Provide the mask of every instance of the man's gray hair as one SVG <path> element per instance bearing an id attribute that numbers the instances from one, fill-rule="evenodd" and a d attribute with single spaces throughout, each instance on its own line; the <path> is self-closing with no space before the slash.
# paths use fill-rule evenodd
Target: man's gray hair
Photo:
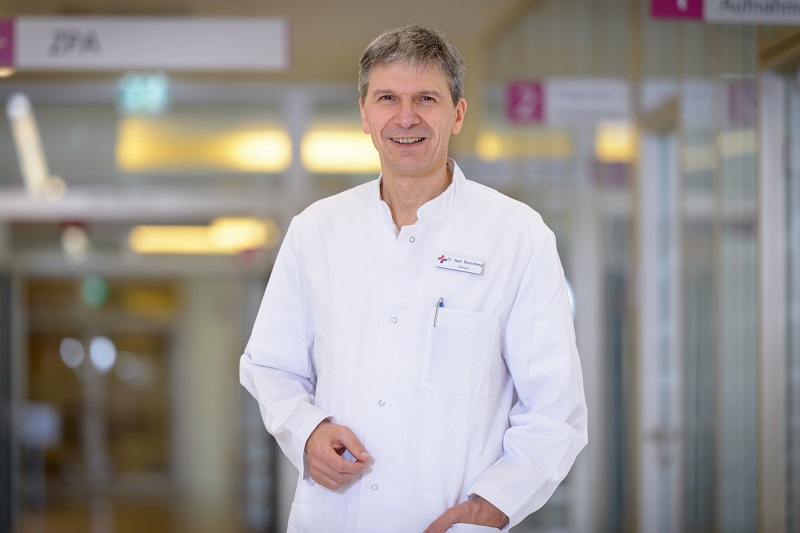
<path id="1" fill-rule="evenodd" d="M 441 31 L 416 25 L 408 25 L 385 31 L 369 44 L 360 59 L 358 86 L 360 99 L 364 103 L 367 93 L 371 69 L 376 65 L 383 66 L 390 64 L 406 62 L 416 67 L 426 68 L 433 64 L 446 76 L 454 105 L 463 97 L 466 66 L 464 59 L 457 47 Z"/>

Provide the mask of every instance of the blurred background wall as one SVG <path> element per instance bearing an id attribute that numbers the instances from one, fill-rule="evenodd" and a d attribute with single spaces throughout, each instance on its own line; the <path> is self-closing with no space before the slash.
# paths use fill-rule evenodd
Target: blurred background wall
<path id="1" fill-rule="evenodd" d="M 441 28 L 460 46 L 468 62 L 466 126 L 450 150 L 468 177 L 491 186 L 538 209 L 554 232 L 571 289 L 590 416 L 590 444 L 551 501 L 514 531 L 589 532 L 800 531 L 800 77 L 800 2 L 706 2 L 706 19 L 698 18 L 698 2 L 627 0 L 464 0 L 459 2 L 271 1 L 0 0 L 0 99 L 8 106 L 0 127 L 0 530 L 17 533 L 181 531 L 284 532 L 296 475 L 263 428 L 258 407 L 238 384 L 238 364 L 279 245 L 290 219 L 312 201 L 377 177 L 377 156 L 360 127 L 356 92 L 357 60 L 367 43 L 384 29 L 417 22 Z M 231 70 L 205 63 L 175 68 L 129 67 L 3 68 L 4 22 L 45 16 L 58 28 L 75 29 L 75 17 L 110 17 L 135 27 L 131 56 L 155 37 L 156 22 L 278 20 L 285 33 L 285 64 Z M 82 26 L 81 34 L 49 35 L 51 54 L 95 54 L 105 43 Z M 46 166 L 38 175 L 25 167 L 24 119 L 34 117 Z M 164 46 L 164 55 L 194 53 L 177 35 Z M 709 10 L 724 3 L 733 14 L 708 18 Z"/>

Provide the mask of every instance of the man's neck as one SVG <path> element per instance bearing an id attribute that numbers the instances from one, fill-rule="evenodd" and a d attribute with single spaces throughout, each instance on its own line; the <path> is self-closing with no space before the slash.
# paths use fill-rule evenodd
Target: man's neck
<path id="1" fill-rule="evenodd" d="M 417 176 L 388 175 L 384 173 L 382 177 L 381 188 L 381 197 L 389 206 L 394 222 L 398 228 L 414 224 L 417 220 L 417 210 L 423 205 L 443 193 L 448 187 L 452 181 L 452 173 L 447 162 L 437 174 L 425 177 Z"/>

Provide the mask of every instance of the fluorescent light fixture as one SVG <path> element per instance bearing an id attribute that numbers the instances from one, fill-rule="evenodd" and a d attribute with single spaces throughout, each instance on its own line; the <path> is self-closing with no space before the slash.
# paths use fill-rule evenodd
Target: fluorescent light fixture
<path id="1" fill-rule="evenodd" d="M 313 129 L 303 137 L 301 145 L 301 158 L 303 166 L 310 172 L 315 173 L 362 174 L 380 172 L 380 160 L 378 154 L 371 141 L 371 137 L 358 128 L 334 128 L 322 127 Z"/>
<path id="2" fill-rule="evenodd" d="M 41 195 L 46 199 L 52 201 L 56 201 L 62 198 L 66 194 L 67 188 L 66 184 L 63 179 L 57 176 L 50 176 L 46 182 Z"/>
<path id="3" fill-rule="evenodd" d="M 278 225 L 272 220 L 261 220 L 250 218 L 217 218 L 208 226 L 137 226 L 130 231 L 128 240 L 130 248 L 135 252 L 143 254 L 232 255 L 251 250 L 271 248 L 277 244 L 279 233 Z"/>
<path id="4" fill-rule="evenodd" d="M 65 188 L 63 180 L 51 178 L 45 157 L 31 103 L 27 96 L 21 93 L 16 93 L 10 97 L 7 103 L 7 114 L 11 123 L 12 133 L 23 179 L 28 193 L 33 197 L 56 199 L 63 195 Z"/>
<path id="5" fill-rule="evenodd" d="M 714 170 L 716 163 L 716 159 L 717 155 L 714 146 L 710 144 L 700 144 L 696 145 L 687 145 L 682 148 L 682 159 L 684 172 L 697 172 Z"/>
<path id="6" fill-rule="evenodd" d="M 717 140 L 721 157 L 725 158 L 738 157 L 755 154 L 757 151 L 757 136 L 754 129 L 741 129 L 722 132 L 718 135 Z"/>
<path id="7" fill-rule="evenodd" d="M 477 138 L 476 151 L 478 156 L 485 161 L 490 162 L 496 161 L 502 158 L 504 154 L 504 143 L 502 137 L 498 134 L 494 132 L 484 132 Z"/>
<path id="8" fill-rule="evenodd" d="M 292 152 L 291 141 L 288 134 L 282 130 L 249 131 L 232 133 L 225 136 L 222 140 L 223 159 L 231 169 L 249 172 L 280 172 L 285 170 L 291 163 Z"/>
<path id="9" fill-rule="evenodd" d="M 628 163 L 633 161 L 636 155 L 636 144 L 635 131 L 631 124 L 627 122 L 600 122 L 597 128 L 597 132 L 595 140 L 595 154 L 597 159 L 602 162 L 611 163 Z"/>
<path id="10" fill-rule="evenodd" d="M 86 260 L 91 248 L 91 242 L 84 228 L 78 225 L 72 224 L 65 226 L 61 233 L 61 243 L 65 256 L 76 263 L 82 263 Z"/>
<path id="11" fill-rule="evenodd" d="M 67 337 L 61 340 L 59 351 L 61 358 L 65 365 L 73 369 L 77 368 L 83 362 L 85 355 L 85 351 L 82 343 L 76 339 Z"/>
<path id="12" fill-rule="evenodd" d="M 291 164 L 292 150 L 290 136 L 283 130 L 274 126 L 241 130 L 232 128 L 222 131 L 190 124 L 182 124 L 168 117 L 139 117 L 130 116 L 120 119 L 116 152 L 117 167 L 124 172 L 169 172 L 198 170 L 206 172 L 224 170 L 239 172 L 264 172 L 275 173 L 284 171 Z"/>
<path id="13" fill-rule="evenodd" d="M 11 76 L 15 73 L 15 69 L 10 67 L 0 67 L 0 78 L 6 78 Z"/>
<path id="14" fill-rule="evenodd" d="M 104 373 L 108 372 L 115 364 L 117 357 L 117 349 L 114 343 L 106 337 L 100 336 L 93 338 L 90 342 L 89 354 L 91 363 L 99 372 Z"/>
<path id="15" fill-rule="evenodd" d="M 572 155 L 572 141 L 568 132 L 561 130 L 537 127 L 537 128 L 516 129 L 503 131 L 489 130 L 480 133 L 476 142 L 476 153 L 483 160 L 489 162 L 505 159 L 523 158 L 528 159 L 566 159 Z"/>

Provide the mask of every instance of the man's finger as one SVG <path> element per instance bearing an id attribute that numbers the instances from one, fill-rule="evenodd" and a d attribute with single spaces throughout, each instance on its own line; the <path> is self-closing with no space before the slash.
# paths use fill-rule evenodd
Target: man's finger
<path id="1" fill-rule="evenodd" d="M 319 471 L 315 471 L 317 472 L 312 472 L 312 478 L 316 482 L 324 487 L 329 489 L 334 490 L 338 489 L 342 484 L 342 482 L 337 481 L 334 479 Z"/>
<path id="2" fill-rule="evenodd" d="M 342 425 L 342 430 L 339 437 L 346 448 L 353 456 L 357 460 L 365 462 L 371 460 L 371 455 L 366 450 L 364 446 L 350 429 Z"/>
<path id="3" fill-rule="evenodd" d="M 454 524 L 459 522 L 459 514 L 460 504 L 448 509 L 425 529 L 424 533 L 443 533 L 449 529 Z"/>
<path id="4" fill-rule="evenodd" d="M 362 472 L 367 466 L 366 464 L 349 461 L 339 456 L 333 452 L 329 452 L 318 458 L 310 458 L 310 465 L 336 481 L 343 482 Z"/>
<path id="5" fill-rule="evenodd" d="M 327 454 L 325 458 L 326 463 L 335 471 L 341 474 L 351 474 L 349 475 L 358 474 L 368 467 L 364 462 L 356 462 L 348 460 L 335 453 L 332 454 Z"/>
<path id="6" fill-rule="evenodd" d="M 483 498 L 479 496 L 473 500 L 469 500 L 456 505 L 448 509 L 425 530 L 425 533 L 443 533 L 456 523 L 472 524 L 501 529 L 508 523 L 508 518 L 505 514 L 492 504 Z"/>

